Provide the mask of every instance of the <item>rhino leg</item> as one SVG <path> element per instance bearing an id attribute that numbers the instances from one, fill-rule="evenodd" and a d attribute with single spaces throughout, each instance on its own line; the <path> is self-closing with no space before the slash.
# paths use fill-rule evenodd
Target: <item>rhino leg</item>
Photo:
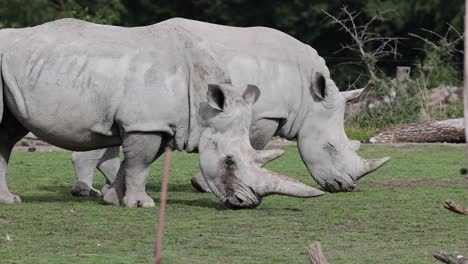
<path id="1" fill-rule="evenodd" d="M 7 185 L 6 174 L 8 163 L 12 149 L 16 142 L 17 142 L 29 132 L 10 114 L 7 108 L 3 116 L 3 119 L 0 124 L 0 203 L 12 204 L 21 202 L 19 196 L 12 194 L 9 190 Z"/>
<path id="2" fill-rule="evenodd" d="M 260 119 L 251 125 L 250 130 L 250 136 L 249 136 L 252 147 L 257 150 L 260 150 L 264 148 L 275 134 L 278 128 L 279 124 L 279 120 L 269 119 Z"/>
<path id="3" fill-rule="evenodd" d="M 107 189 L 110 184 L 114 181 L 120 165 L 119 152 L 120 147 L 111 147 L 106 149 L 101 149 L 83 152 L 72 152 L 72 161 L 77 179 L 77 181 L 72 188 L 71 193 L 75 196 L 92 196 L 97 197 L 101 196 L 101 192 L 92 187 L 93 179 L 94 169 L 97 167 L 100 172 L 106 177 L 106 183 L 103 189 Z"/>
<path id="4" fill-rule="evenodd" d="M 254 149 L 259 150 L 263 149 L 268 143 L 277 131 L 279 124 L 278 120 L 270 119 L 260 119 L 253 123 L 250 128 L 250 136 L 249 136 L 251 144 Z M 199 172 L 191 178 L 191 182 L 192 186 L 198 191 L 204 193 L 210 193 L 211 191 L 209 187 L 205 181 L 201 172 Z"/>
<path id="5" fill-rule="evenodd" d="M 106 178 L 106 182 L 101 191 L 103 193 L 108 190 L 112 182 L 114 182 L 118 172 L 120 165 L 120 156 L 119 158 L 120 150 L 120 146 L 118 147 L 114 147 L 108 148 L 104 154 L 104 155 L 98 164 L 97 168 L 105 177 Z"/>
<path id="6" fill-rule="evenodd" d="M 155 207 L 154 200 L 146 194 L 145 186 L 149 171 L 150 166 L 154 160 L 158 158 L 163 152 L 162 135 L 158 133 L 147 133 L 133 132 L 128 134 L 124 137 L 122 146 L 124 155 L 124 160 L 122 161 L 115 180 L 110 186 L 108 190 L 103 194 L 103 198 L 106 203 L 118 205 L 121 204 L 127 207 Z"/>
<path id="7" fill-rule="evenodd" d="M 191 179 L 191 183 L 194 188 L 198 191 L 202 193 L 210 193 L 211 191 L 202 174 L 200 170 L 198 173 L 194 175 Z"/>
<path id="8" fill-rule="evenodd" d="M 73 196 L 93 196 L 97 197 L 101 196 L 101 192 L 92 187 L 94 170 L 102 157 L 106 149 L 100 149 L 96 150 L 82 152 L 72 152 L 72 162 L 77 180 L 72 188 L 71 192 Z"/>

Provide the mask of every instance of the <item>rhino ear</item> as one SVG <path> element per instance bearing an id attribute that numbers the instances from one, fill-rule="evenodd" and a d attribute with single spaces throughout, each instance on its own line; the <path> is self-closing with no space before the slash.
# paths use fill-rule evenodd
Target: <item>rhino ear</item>
<path id="1" fill-rule="evenodd" d="M 248 84 L 247 87 L 242 96 L 246 102 L 250 104 L 254 104 L 258 99 L 261 93 L 258 87 L 254 85 L 250 84 Z"/>
<path id="2" fill-rule="evenodd" d="M 316 72 L 311 88 L 311 92 L 321 99 L 325 99 L 326 95 L 326 89 L 327 85 L 326 84 L 326 80 L 322 73 L 318 72 Z"/>
<path id="3" fill-rule="evenodd" d="M 213 108 L 222 111 L 224 110 L 224 106 L 226 98 L 224 93 L 219 85 L 215 84 L 208 84 L 207 99 L 208 104 Z"/>

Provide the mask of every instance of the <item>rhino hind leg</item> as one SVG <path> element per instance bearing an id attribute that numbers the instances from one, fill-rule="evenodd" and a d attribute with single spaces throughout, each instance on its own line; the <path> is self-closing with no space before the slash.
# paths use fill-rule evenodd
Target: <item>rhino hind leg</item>
<path id="1" fill-rule="evenodd" d="M 112 147 L 105 149 L 101 149 L 83 152 L 72 152 L 72 161 L 75 171 L 77 181 L 72 188 L 71 192 L 73 196 L 86 196 L 101 197 L 101 191 L 94 188 L 92 184 L 93 182 L 94 169 L 96 168 L 106 177 L 106 182 L 102 191 L 107 190 L 109 186 L 115 179 L 120 165 L 119 152 L 120 147 Z"/>
<path id="2" fill-rule="evenodd" d="M 103 194 L 103 198 L 106 203 L 118 205 L 120 204 L 129 207 L 155 207 L 153 199 L 146 194 L 145 186 L 149 171 L 150 166 L 154 160 L 158 158 L 163 152 L 164 146 L 161 133 L 144 133 L 134 132 L 128 134 L 124 137 L 122 147 L 123 147 L 124 159 L 121 163 L 115 181 L 109 187 L 107 191 Z"/>
<path id="3" fill-rule="evenodd" d="M 72 188 L 71 192 L 73 196 L 101 196 L 101 192 L 93 188 L 93 179 L 94 169 L 96 168 L 106 149 L 100 149 L 96 150 L 81 152 L 72 152 L 72 163 L 74 168 L 77 181 Z"/>
<path id="4" fill-rule="evenodd" d="M 21 202 L 20 197 L 11 193 L 8 188 L 7 183 L 6 175 L 8 164 L 9 159 L 13 148 L 16 142 L 17 142 L 28 133 L 28 132 L 7 110 L 4 114 L 2 120 L 0 124 L 0 203 L 12 204 Z"/>
<path id="5" fill-rule="evenodd" d="M 105 176 L 106 180 L 106 182 L 101 191 L 103 193 L 109 189 L 110 185 L 114 182 L 118 172 L 120 165 L 120 156 L 119 158 L 120 151 L 120 146 L 116 147 L 112 147 L 107 149 L 104 155 L 98 164 L 97 169 Z"/>
<path id="6" fill-rule="evenodd" d="M 253 123 L 250 128 L 250 134 L 249 136 L 251 144 L 254 149 L 259 150 L 263 149 L 268 143 L 277 131 L 279 124 L 278 120 L 270 119 L 260 119 Z M 204 193 L 212 193 L 204 178 L 200 171 L 191 178 L 191 183 L 194 188 L 199 192 Z"/>

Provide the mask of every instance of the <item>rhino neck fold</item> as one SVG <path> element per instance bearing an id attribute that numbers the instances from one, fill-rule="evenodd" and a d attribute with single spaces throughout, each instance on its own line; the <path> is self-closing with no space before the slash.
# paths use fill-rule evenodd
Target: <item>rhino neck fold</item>
<path id="1" fill-rule="evenodd" d="M 307 114 L 307 111 L 302 107 L 302 103 L 301 102 L 301 107 L 299 108 L 297 113 L 291 114 L 288 117 L 285 124 L 282 126 L 278 134 L 280 137 L 285 138 L 289 140 L 295 139 L 297 136 L 299 129 L 300 129 Z"/>

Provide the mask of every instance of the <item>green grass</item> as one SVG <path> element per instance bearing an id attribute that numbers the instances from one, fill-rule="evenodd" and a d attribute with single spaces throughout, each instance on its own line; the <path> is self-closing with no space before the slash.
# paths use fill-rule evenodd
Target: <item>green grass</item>
<path id="1" fill-rule="evenodd" d="M 306 245 L 319 240 L 330 263 L 437 263 L 431 256 L 432 252 L 442 250 L 468 254 L 468 218 L 450 212 L 442 207 L 443 200 L 450 199 L 468 206 L 468 179 L 460 176 L 459 169 L 467 163 L 463 148 L 446 145 L 419 145 L 373 146 L 364 145 L 360 153 L 366 157 L 392 156 L 392 160 L 386 166 L 363 179 L 354 193 L 328 194 L 319 198 L 303 199 L 276 196 L 266 197 L 258 209 L 237 211 L 224 209 L 211 194 L 200 194 L 191 190 L 190 177 L 198 171 L 196 155 L 173 153 L 164 242 L 164 263 L 306 263 Z M 158 208 L 144 209 L 131 209 L 103 205 L 99 199 L 70 197 L 69 191 L 74 181 L 69 152 L 25 153 L 15 152 L 12 157 L 9 175 L 10 190 L 22 196 L 23 203 L 19 205 L 0 205 L 0 263 L 150 263 L 154 248 L 153 244 Z M 309 184 L 314 184 L 302 163 L 295 147 L 288 147 L 285 155 L 267 166 L 273 170 L 279 171 Z M 162 159 L 153 165 L 148 186 L 149 193 L 158 203 Z M 104 179 L 99 175 L 96 179 L 96 186 L 102 185 Z M 5 240 L 6 232 L 10 235 L 11 241 Z"/>
<path id="2" fill-rule="evenodd" d="M 358 140 L 362 142 L 368 142 L 369 138 L 371 137 L 380 130 L 379 128 L 375 127 L 367 127 L 369 126 L 362 127 L 358 125 L 356 125 L 350 124 L 345 127 L 346 136 L 347 134 L 350 139 Z"/>

